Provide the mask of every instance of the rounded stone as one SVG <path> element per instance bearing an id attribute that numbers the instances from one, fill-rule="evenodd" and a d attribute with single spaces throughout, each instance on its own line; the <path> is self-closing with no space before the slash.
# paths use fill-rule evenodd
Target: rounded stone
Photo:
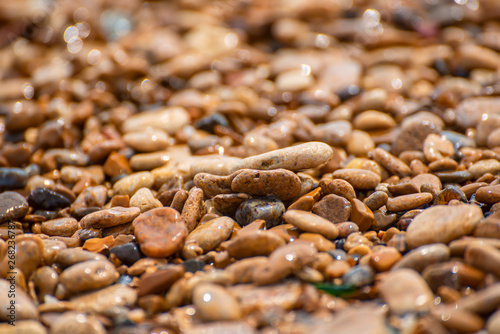
<path id="1" fill-rule="evenodd" d="M 266 226 L 268 229 L 280 224 L 282 219 L 282 216 L 285 211 L 285 206 L 280 200 L 273 198 L 257 198 L 245 201 L 241 203 L 236 212 L 235 217 L 238 223 L 242 226 L 247 225 L 257 219 L 262 219 L 266 221 Z"/>
<path id="2" fill-rule="evenodd" d="M 28 319 L 38 319 L 38 311 L 35 305 L 29 295 L 25 291 L 21 289 L 17 286 L 11 284 L 8 280 L 1 278 L 0 281 L 0 291 L 3 291 L 0 294 L 0 306 L 2 310 L 0 313 L 0 321 L 7 322 L 12 320 L 9 316 L 9 308 L 13 299 L 8 297 L 10 290 L 15 290 L 15 321 L 23 320 Z M 17 325 L 17 321 L 13 323 Z"/>
<path id="3" fill-rule="evenodd" d="M 221 321 L 225 320 L 227 321 L 240 319 L 242 315 L 240 306 L 236 299 L 224 288 L 222 286 L 210 283 L 201 283 L 196 286 L 193 291 L 193 303 L 197 311 L 203 320 L 208 321 Z"/>
<path id="4" fill-rule="evenodd" d="M 133 196 L 138 189 L 145 188 L 151 188 L 154 182 L 154 178 L 150 172 L 138 172 L 140 173 L 135 173 L 127 176 L 123 178 L 116 182 L 113 186 L 113 190 L 116 195 L 126 195 Z"/>
<path id="5" fill-rule="evenodd" d="M 142 252 L 146 255 L 152 257 L 167 257 L 182 249 L 188 233 L 185 221 L 181 217 L 178 211 L 167 207 L 153 209 L 140 215 L 133 220 L 134 233 L 139 242 Z"/>
<path id="6" fill-rule="evenodd" d="M 327 238 L 332 240 L 338 237 L 339 233 L 337 226 L 328 220 L 318 215 L 309 212 L 298 210 L 288 210 L 283 216 L 284 221 L 293 225 L 303 231 L 307 232 L 318 233 Z"/>
<path id="7" fill-rule="evenodd" d="M 60 218 L 58 219 L 53 219 L 42 223 L 41 227 L 42 233 L 52 236 L 70 237 L 78 230 L 79 226 L 78 221 L 73 218 Z"/>
<path id="8" fill-rule="evenodd" d="M 447 261 L 450 257 L 450 250 L 448 246 L 442 243 L 435 243 L 421 246 L 412 250 L 404 255 L 394 266 L 391 270 L 396 270 L 402 268 L 409 268 L 419 272 L 423 271 L 427 266 L 436 263 Z"/>
<path id="9" fill-rule="evenodd" d="M 437 205 L 427 209 L 416 217 L 407 229 L 406 240 L 409 248 L 415 248 L 425 244 L 436 243 L 446 243 L 465 235 L 471 234 L 478 223 L 483 216 L 482 211 L 478 206 L 466 204 L 450 206 Z"/>
<path id="10" fill-rule="evenodd" d="M 93 316 L 75 312 L 73 311 L 68 311 L 59 316 L 54 322 L 51 326 L 51 333 L 70 334 L 105 334 L 106 330 L 100 321 L 99 321 Z"/>
<path id="11" fill-rule="evenodd" d="M 70 199 L 55 191 L 45 188 L 40 188 L 40 187 L 31 191 L 31 192 L 28 198 L 30 205 L 37 209 L 49 210 L 53 210 L 66 207 L 70 205 L 71 203 Z"/>
<path id="12" fill-rule="evenodd" d="M 116 281 L 119 275 L 112 263 L 106 260 L 95 260 L 93 261 L 87 261 L 69 266 L 60 276 L 60 281 L 70 293 L 75 293 L 98 289 L 108 286 Z"/>
<path id="13" fill-rule="evenodd" d="M 86 215 L 80 220 L 80 226 L 83 228 L 104 228 L 116 226 L 128 223 L 134 220 L 140 213 L 140 209 L 136 207 L 123 207 L 118 206 L 107 209 L 100 210 Z"/>
<path id="14" fill-rule="evenodd" d="M 381 181 L 381 177 L 375 173 L 371 171 L 362 169 L 349 168 L 347 169 L 338 169 L 332 173 L 332 179 L 342 179 L 348 182 L 356 189 L 374 189 Z"/>
<path id="15" fill-rule="evenodd" d="M 28 203 L 24 197 L 16 192 L 7 191 L 0 194 L 0 224 L 8 221 L 17 220 L 23 218 L 28 213 L 29 209 Z"/>
<path id="16" fill-rule="evenodd" d="M 345 198 L 334 194 L 326 195 L 326 196 L 314 205 L 312 211 L 316 214 L 334 223 L 344 222 L 348 220 L 351 214 L 351 203 Z"/>

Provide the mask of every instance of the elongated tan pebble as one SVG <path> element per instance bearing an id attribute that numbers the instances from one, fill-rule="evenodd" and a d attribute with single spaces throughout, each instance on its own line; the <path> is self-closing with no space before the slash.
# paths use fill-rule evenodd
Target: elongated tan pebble
<path id="1" fill-rule="evenodd" d="M 283 216 L 283 218 L 286 222 L 291 224 L 300 229 L 307 232 L 318 233 L 322 235 L 328 239 L 332 240 L 338 237 L 339 233 L 337 226 L 333 223 L 326 219 L 318 215 L 309 212 L 298 210 L 288 210 Z"/>
<path id="2" fill-rule="evenodd" d="M 333 151 L 329 145 L 319 142 L 309 142 L 307 143 L 298 145 L 272 151 L 258 155 L 246 158 L 240 161 L 232 168 L 232 172 L 242 169 L 255 169 L 266 170 L 282 168 L 293 171 L 297 171 L 310 168 L 320 167 L 327 163 L 333 156 Z"/>

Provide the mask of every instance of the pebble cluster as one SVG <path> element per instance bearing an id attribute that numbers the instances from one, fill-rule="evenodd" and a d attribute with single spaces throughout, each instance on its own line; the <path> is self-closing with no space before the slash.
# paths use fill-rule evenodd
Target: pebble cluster
<path id="1" fill-rule="evenodd" d="M 69 1 L 41 1 L 0 1 L 0 333 L 60 334 L 147 333 L 340 333 L 395 333 L 416 334 L 469 333 L 500 334 L 500 3 L 495 0 L 371 0 L 281 0 Z M 15 328 L 9 315 L 11 282 L 15 282 Z"/>

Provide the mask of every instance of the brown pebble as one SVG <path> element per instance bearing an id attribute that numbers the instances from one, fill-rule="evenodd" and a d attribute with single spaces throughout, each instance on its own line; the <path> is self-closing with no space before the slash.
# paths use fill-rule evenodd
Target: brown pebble
<path id="1" fill-rule="evenodd" d="M 343 222 L 341 223 L 337 223 L 336 225 L 339 231 L 339 237 L 344 238 L 345 238 L 350 234 L 359 232 L 359 228 L 356 223 L 350 222 Z"/>
<path id="2" fill-rule="evenodd" d="M 336 239 L 339 234 L 338 228 L 330 221 L 315 214 L 309 212 L 297 210 L 288 210 L 283 216 L 284 221 L 293 225 L 302 230 L 307 232 L 318 233 L 330 240 Z"/>
<path id="3" fill-rule="evenodd" d="M 336 179 L 332 180 L 328 179 L 324 179 L 319 182 L 319 186 L 320 186 L 322 191 L 324 195 L 333 194 L 347 198 L 345 199 L 350 200 L 356 198 L 356 194 L 354 189 L 352 185 L 346 181 L 341 179 Z"/>
<path id="4" fill-rule="evenodd" d="M 253 196 L 275 196 L 284 201 L 288 201 L 299 196 L 301 189 L 301 182 L 298 176 L 293 172 L 283 169 L 277 169 L 275 170 L 264 171 L 254 170 L 240 170 L 233 179 L 231 185 L 231 190 L 234 192 L 246 193 Z"/>
<path id="5" fill-rule="evenodd" d="M 78 221 L 73 218 L 60 218 L 58 219 L 53 219 L 42 223 L 41 228 L 42 233 L 52 236 L 58 236 L 71 237 L 78 229 Z"/>
<path id="6" fill-rule="evenodd" d="M 154 294 L 161 293 L 166 291 L 179 279 L 184 276 L 184 267 L 179 265 L 170 265 L 151 273 L 146 273 L 142 275 L 138 283 L 139 288 L 137 293 L 139 297 L 144 296 L 150 294 Z"/>
<path id="7" fill-rule="evenodd" d="M 392 212 L 396 212 L 405 211 L 417 208 L 431 202 L 433 198 L 432 194 L 428 193 L 419 193 L 417 194 L 413 194 L 400 196 L 393 198 L 389 198 L 386 204 L 387 209 Z"/>
<path id="8" fill-rule="evenodd" d="M 83 217 L 80 221 L 80 226 L 83 228 L 104 228 L 111 227 L 128 223 L 133 221 L 141 212 L 140 208 L 134 207 L 113 207 L 111 208 L 97 211 L 89 214 Z"/>
<path id="9" fill-rule="evenodd" d="M 375 173 L 371 171 L 362 169 L 348 168 L 350 169 L 339 169 L 333 172 L 332 177 L 334 179 L 342 179 L 348 182 L 356 189 L 374 189 L 381 181 L 381 177 Z"/>
<path id="10" fill-rule="evenodd" d="M 247 233 L 232 239 L 227 242 L 222 244 L 222 248 L 228 251 L 231 256 L 237 259 L 239 259 L 256 256 L 266 256 L 273 252 L 277 248 L 285 244 L 284 239 L 273 232 L 260 230 L 255 230 L 257 231 Z"/>
<path id="11" fill-rule="evenodd" d="M 326 196 L 314 205 L 312 210 L 314 213 L 335 223 L 343 222 L 349 220 L 351 212 L 351 206 L 350 202 L 346 199 L 337 195 L 331 194 Z"/>
<path id="12" fill-rule="evenodd" d="M 373 212 L 361 201 L 355 198 L 351 200 L 351 211 L 350 220 L 357 224 L 361 232 L 364 232 L 370 228 L 373 223 L 375 223 L 375 218 Z"/>
<path id="13" fill-rule="evenodd" d="M 387 203 L 388 197 L 387 193 L 382 191 L 375 191 L 368 197 L 364 200 L 364 202 L 368 208 L 373 211 L 377 210 L 381 207 Z"/>
<path id="14" fill-rule="evenodd" d="M 488 204 L 494 204 L 498 202 L 500 202 L 500 185 L 494 185 L 492 186 L 487 186 L 481 187 L 477 190 L 475 194 L 476 194 L 475 199 L 480 202 Z"/>
<path id="15" fill-rule="evenodd" d="M 202 216 L 205 214 L 205 207 L 203 204 L 204 192 L 199 188 L 194 188 L 190 190 L 189 195 L 184 205 L 181 213 L 181 217 L 185 220 L 188 231 L 191 232 L 197 225 Z"/>
<path id="16" fill-rule="evenodd" d="M 142 252 L 146 255 L 152 257 L 167 257 L 182 249 L 183 245 L 188 233 L 185 221 L 177 211 L 171 208 L 164 207 L 153 209 L 140 215 L 134 219 L 133 224 L 135 232 L 134 233 L 139 242 Z"/>
<path id="17" fill-rule="evenodd" d="M 401 177 L 407 176 L 411 174 L 411 169 L 400 159 L 394 156 L 388 152 L 380 148 L 377 148 L 372 151 L 373 159 L 388 170 L 388 171 Z"/>
<path id="18" fill-rule="evenodd" d="M 93 260 L 75 264 L 64 270 L 60 277 L 60 281 L 70 293 L 74 293 L 92 290 L 102 288 L 108 286 L 114 282 L 115 282 L 119 275 L 116 271 L 114 265 L 110 262 L 106 260 Z"/>
<path id="19" fill-rule="evenodd" d="M 289 210 L 294 210 L 311 211 L 314 205 L 320 197 L 321 195 L 321 188 L 319 187 L 304 195 L 299 198 L 288 207 Z"/>

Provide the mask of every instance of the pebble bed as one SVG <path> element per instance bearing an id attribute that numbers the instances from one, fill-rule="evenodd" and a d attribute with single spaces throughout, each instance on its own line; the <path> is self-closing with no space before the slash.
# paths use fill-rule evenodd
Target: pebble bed
<path id="1" fill-rule="evenodd" d="M 387 334 L 500 333 L 500 4 L 497 0 L 434 1 L 388 0 L 281 0 L 73 1 L 0 1 L 0 333 L 61 334 L 290 333 Z M 14 320 L 8 310 L 14 299 Z"/>

